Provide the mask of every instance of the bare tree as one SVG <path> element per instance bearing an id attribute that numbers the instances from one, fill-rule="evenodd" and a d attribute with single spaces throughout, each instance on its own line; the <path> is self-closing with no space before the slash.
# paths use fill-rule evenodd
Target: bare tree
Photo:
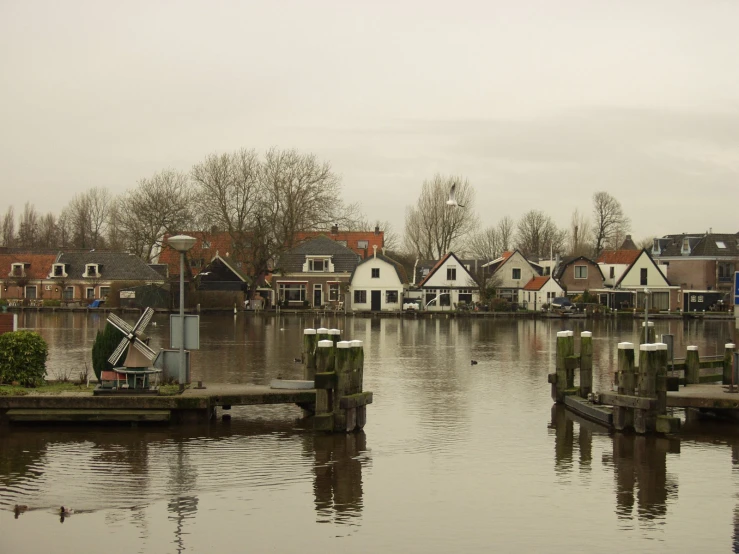
<path id="1" fill-rule="evenodd" d="M 34 206 L 30 202 L 26 202 L 19 224 L 18 235 L 18 242 L 21 247 L 29 248 L 36 247 L 38 240 L 38 230 L 39 218 Z"/>
<path id="2" fill-rule="evenodd" d="M 522 216 L 518 223 L 517 230 L 517 247 L 525 256 L 540 259 L 549 256 L 551 252 L 558 253 L 562 251 L 566 233 L 557 228 L 551 217 L 538 210 L 531 210 Z"/>
<path id="3" fill-rule="evenodd" d="M 638 248 L 641 250 L 647 249 L 650 253 L 654 244 L 654 240 L 658 237 L 654 236 L 649 236 L 640 240 L 637 244 Z"/>
<path id="4" fill-rule="evenodd" d="M 617 248 L 624 236 L 630 229 L 630 219 L 624 215 L 621 203 L 607 192 L 602 191 L 593 194 L 593 214 L 594 218 L 593 229 L 594 255 L 598 256 L 603 249 L 607 247 L 612 248 Z"/>
<path id="5" fill-rule="evenodd" d="M 148 262 L 157 255 L 162 246 L 162 240 L 165 234 L 174 234 L 184 231 L 193 224 L 192 202 L 193 196 L 188 176 L 174 170 L 164 170 L 155 174 L 150 179 L 141 179 L 136 188 L 128 191 L 119 199 L 114 211 L 116 219 L 116 239 L 131 252 Z"/>
<path id="6" fill-rule="evenodd" d="M 252 278 L 252 285 L 257 285 L 271 269 L 272 263 L 284 250 L 293 246 L 298 232 L 327 229 L 334 223 L 344 223 L 355 220 L 354 206 L 346 207 L 340 200 L 340 180 L 327 162 L 321 162 L 313 155 L 290 150 L 270 149 L 261 161 L 255 150 L 241 150 L 230 154 L 210 155 L 202 162 L 193 167 L 192 176 L 197 192 L 199 210 L 211 224 L 230 233 L 234 249 L 234 255 L 247 262 L 246 272 Z"/>
<path id="7" fill-rule="evenodd" d="M 460 246 L 460 242 L 477 228 L 478 221 L 474 211 L 474 190 L 466 179 L 437 174 L 431 180 L 424 181 L 417 205 L 406 209 L 405 233 L 406 249 L 415 252 L 419 258 L 437 259 Z M 446 205 L 452 185 L 456 185 L 455 197 L 460 207 Z"/>
<path id="8" fill-rule="evenodd" d="M 100 187 L 89 189 L 86 194 L 89 207 L 89 215 L 90 243 L 92 248 L 98 248 L 103 246 L 103 244 L 110 207 L 113 202 L 111 195 L 108 189 Z"/>
<path id="9" fill-rule="evenodd" d="M 515 221 L 509 216 L 504 216 L 499 222 L 497 226 L 497 231 L 500 249 L 501 253 L 506 251 L 510 251 L 513 245 L 515 237 L 515 227 L 516 229 Z"/>
<path id="10" fill-rule="evenodd" d="M 592 254 L 592 246 L 589 241 L 592 233 L 590 222 L 584 215 L 580 213 L 578 209 L 575 209 L 571 217 L 567 244 L 568 253 L 573 256 L 586 256 Z"/>
<path id="11" fill-rule="evenodd" d="M 59 246 L 57 225 L 56 218 L 53 213 L 50 212 L 40 218 L 38 228 L 38 234 L 39 244 L 48 247 L 55 247 Z"/>
<path id="12" fill-rule="evenodd" d="M 472 235 L 470 239 L 467 251 L 473 258 L 483 260 L 493 260 L 500 256 L 504 250 L 502 248 L 498 227 L 491 226 Z"/>
<path id="13" fill-rule="evenodd" d="M 14 208 L 13 206 L 9 206 L 6 211 L 5 215 L 3 216 L 0 228 L 2 243 L 4 246 L 9 247 L 14 246 L 16 238 L 15 229 L 15 221 Z"/>

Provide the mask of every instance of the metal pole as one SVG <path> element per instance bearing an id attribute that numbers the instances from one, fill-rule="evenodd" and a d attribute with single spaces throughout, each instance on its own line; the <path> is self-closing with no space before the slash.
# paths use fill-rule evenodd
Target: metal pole
<path id="1" fill-rule="evenodd" d="M 184 262 L 185 254 L 184 251 L 180 253 L 180 292 L 179 309 L 181 338 L 179 355 L 180 359 L 179 384 L 180 391 L 184 390 L 186 379 L 185 354 L 185 347 L 184 343 L 185 339 L 184 301 Z"/>
<path id="2" fill-rule="evenodd" d="M 649 293 L 647 288 L 644 289 L 645 299 L 645 307 L 644 334 L 645 334 L 644 339 L 644 343 L 649 343 L 648 322 L 649 298 Z"/>

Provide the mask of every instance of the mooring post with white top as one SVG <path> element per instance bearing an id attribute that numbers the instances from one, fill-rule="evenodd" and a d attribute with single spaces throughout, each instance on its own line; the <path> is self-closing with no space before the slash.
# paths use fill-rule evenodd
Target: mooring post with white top
<path id="1" fill-rule="evenodd" d="M 647 405 L 638 407 L 634 409 L 634 429 L 636 433 L 643 434 L 655 430 L 656 426 L 656 377 L 657 355 L 657 345 L 653 343 L 640 345 L 640 358 L 637 387 L 638 391 L 638 396 L 647 399 L 651 399 L 655 401 Z"/>
<path id="2" fill-rule="evenodd" d="M 337 344 L 341 339 L 340 337 L 341 333 L 342 332 L 338 329 L 329 329 L 328 332 L 329 338 L 333 341 L 334 345 L 335 348 Z"/>
<path id="3" fill-rule="evenodd" d="M 333 411 L 335 400 L 334 394 L 335 384 L 335 371 L 334 373 L 335 355 L 333 341 L 329 340 L 322 340 L 317 342 L 316 355 L 316 370 L 314 379 L 316 390 L 316 395 L 314 427 L 317 429 L 333 430 Z"/>
<path id="4" fill-rule="evenodd" d="M 315 329 L 308 328 L 303 331 L 303 342 L 302 361 L 304 365 L 304 380 L 310 380 L 314 379 L 316 368 L 316 363 L 315 354 L 317 342 L 317 334 Z"/>
<path id="5" fill-rule="evenodd" d="M 552 399 L 558 403 L 564 403 L 565 392 L 568 387 L 569 374 L 568 369 L 568 359 L 574 355 L 574 335 L 572 331 L 561 331 L 557 333 L 556 352 L 556 360 L 555 373 L 549 376 L 549 381 L 552 385 L 551 392 Z"/>
<path id="6" fill-rule="evenodd" d="M 687 350 L 685 362 L 685 380 L 686 384 L 699 384 L 700 380 L 700 361 L 698 349 L 698 346 L 691 345 L 687 347 Z"/>
<path id="7" fill-rule="evenodd" d="M 654 321 L 646 321 L 641 324 L 642 327 L 640 337 L 640 344 L 650 343 L 655 343 L 655 336 Z"/>
<path id="8" fill-rule="evenodd" d="M 318 341 L 325 340 L 333 340 L 330 334 L 329 333 L 329 329 L 327 328 L 322 328 L 324 327 L 316 329 L 317 335 L 317 339 Z"/>
<path id="9" fill-rule="evenodd" d="M 584 331 L 580 335 L 580 380 L 579 393 L 580 397 L 587 399 L 592 390 L 592 373 L 593 353 L 592 332 Z"/>
<path id="10" fill-rule="evenodd" d="M 735 343 L 726 343 L 725 346 L 725 350 L 723 362 L 723 366 L 722 383 L 725 385 L 735 385 L 739 383 L 733 382 L 732 375 L 733 375 L 732 366 L 734 355 L 735 347 Z"/>
<path id="11" fill-rule="evenodd" d="M 622 342 L 618 344 L 618 356 L 617 360 L 618 366 L 616 377 L 617 385 L 617 391 L 619 395 L 634 396 L 635 380 L 634 369 L 635 361 L 634 344 L 629 342 Z M 613 423 L 615 428 L 620 431 L 633 426 L 633 410 L 622 406 L 614 406 L 613 411 Z"/>
<path id="12" fill-rule="evenodd" d="M 656 377 L 655 386 L 657 401 L 657 415 L 665 415 L 667 412 L 667 377 L 668 355 L 668 345 L 665 343 L 656 343 L 656 353 L 655 360 L 656 368 L 655 373 Z"/>

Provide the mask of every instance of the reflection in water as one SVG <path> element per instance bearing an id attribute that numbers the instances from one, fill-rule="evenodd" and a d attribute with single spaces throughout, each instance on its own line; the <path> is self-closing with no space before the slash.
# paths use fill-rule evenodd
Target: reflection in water
<path id="1" fill-rule="evenodd" d="M 315 460 L 314 469 L 315 476 L 314 483 L 315 507 L 317 514 L 317 521 L 323 523 L 332 523 L 356 524 L 356 518 L 360 517 L 362 508 L 362 466 L 365 461 L 366 447 L 366 436 L 364 431 L 352 434 L 316 435 L 313 440 Z"/>
<path id="2" fill-rule="evenodd" d="M 621 519 L 632 519 L 635 515 L 639 521 L 662 520 L 666 517 L 668 503 L 677 500 L 678 487 L 676 478 L 667 472 L 667 454 L 680 454 L 680 440 L 655 436 L 641 436 L 633 434 L 612 433 L 610 437 L 612 444 L 612 454 L 603 453 L 602 460 L 604 466 L 613 468 L 615 483 L 616 514 Z M 581 418 L 559 405 L 553 405 L 549 428 L 554 431 L 555 447 L 555 472 L 561 476 L 570 474 L 573 468 L 576 422 L 578 429 L 579 468 L 581 472 L 591 470 L 593 436 L 598 435 L 605 438 L 609 433 L 605 428 Z"/>

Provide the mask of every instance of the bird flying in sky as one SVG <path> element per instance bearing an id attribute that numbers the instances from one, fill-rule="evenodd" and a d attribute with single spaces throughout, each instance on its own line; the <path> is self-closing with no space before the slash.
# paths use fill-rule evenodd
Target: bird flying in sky
<path id="1" fill-rule="evenodd" d="M 455 198 L 456 183 L 453 183 L 450 190 L 449 198 L 446 203 L 447 205 L 461 207 L 465 207 L 464 205 L 458 204 Z"/>

